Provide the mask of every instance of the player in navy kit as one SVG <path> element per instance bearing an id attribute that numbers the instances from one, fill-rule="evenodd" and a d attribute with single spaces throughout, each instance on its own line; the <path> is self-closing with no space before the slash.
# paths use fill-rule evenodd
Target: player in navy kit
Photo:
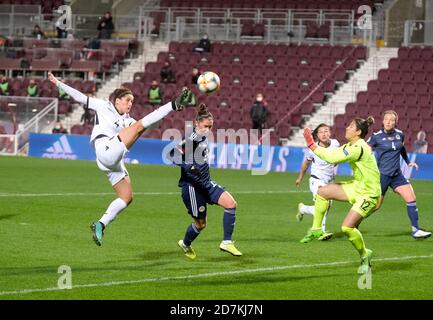
<path id="1" fill-rule="evenodd" d="M 382 204 L 388 187 L 390 187 L 403 198 L 407 205 L 407 211 L 412 227 L 412 236 L 415 238 L 427 238 L 431 236 L 431 232 L 425 231 L 419 228 L 418 221 L 418 210 L 416 204 L 416 197 L 413 189 L 410 183 L 403 175 L 400 166 L 400 155 L 410 167 L 415 167 L 418 171 L 418 166 L 415 162 L 410 162 L 404 145 L 404 135 L 402 131 L 396 128 L 398 120 L 398 116 L 396 112 L 392 110 L 384 111 L 383 128 L 371 136 L 367 142 L 371 147 L 375 149 L 377 161 L 380 173 L 380 177 L 382 194 L 380 204 Z"/>
<path id="2" fill-rule="evenodd" d="M 232 238 L 236 216 L 236 202 L 230 193 L 226 191 L 211 179 L 208 161 L 208 155 L 209 151 L 208 146 L 207 136 L 211 131 L 213 124 L 213 116 L 208 110 L 206 104 L 201 104 L 195 120 L 195 125 L 193 131 L 181 144 L 182 150 L 175 148 L 174 152 L 181 156 L 181 160 L 175 161 L 181 168 L 181 175 L 178 186 L 182 188 L 182 198 L 189 214 L 193 217 L 193 222 L 187 229 L 183 240 L 178 241 L 179 246 L 187 257 L 191 259 L 195 259 L 196 255 L 191 245 L 194 240 L 206 226 L 207 220 L 207 204 L 217 204 L 224 208 L 223 226 L 224 230 L 224 239 L 220 245 L 220 250 L 230 253 L 235 256 L 241 256 L 242 254 L 234 245 Z"/>

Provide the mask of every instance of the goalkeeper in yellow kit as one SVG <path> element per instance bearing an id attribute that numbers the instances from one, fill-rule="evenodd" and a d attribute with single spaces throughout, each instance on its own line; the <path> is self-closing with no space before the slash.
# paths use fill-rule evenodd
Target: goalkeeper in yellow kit
<path id="1" fill-rule="evenodd" d="M 318 146 L 314 141 L 309 127 L 304 129 L 304 136 L 308 146 L 317 156 L 329 163 L 336 164 L 344 162 L 350 163 L 353 173 L 353 180 L 347 182 L 333 183 L 320 187 L 316 198 L 313 225 L 301 242 L 309 242 L 320 237 L 323 232 L 321 226 L 324 214 L 328 209 L 331 200 L 344 201 L 351 203 L 352 207 L 343 222 L 341 228 L 360 255 L 361 259 L 361 265 L 357 273 L 364 274 L 369 271 L 371 264 L 372 251 L 366 248 L 362 234 L 357 228 L 364 218 L 366 218 L 375 211 L 381 194 L 380 175 L 375 158 L 370 147 L 364 140 L 369 128 L 374 122 L 373 117 L 369 117 L 365 120 L 360 118 L 355 118 L 346 129 L 345 137 L 348 141 L 348 143 L 339 148 L 335 148 L 331 149 Z"/>

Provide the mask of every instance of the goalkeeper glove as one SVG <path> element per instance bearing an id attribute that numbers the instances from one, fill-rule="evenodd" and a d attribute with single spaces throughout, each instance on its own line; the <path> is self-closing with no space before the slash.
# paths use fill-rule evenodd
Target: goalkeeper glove
<path id="1" fill-rule="evenodd" d="M 304 128 L 304 132 L 303 134 L 307 144 L 308 148 L 309 148 L 313 151 L 317 148 L 317 144 L 315 143 L 312 135 L 311 130 L 310 128 Z"/>

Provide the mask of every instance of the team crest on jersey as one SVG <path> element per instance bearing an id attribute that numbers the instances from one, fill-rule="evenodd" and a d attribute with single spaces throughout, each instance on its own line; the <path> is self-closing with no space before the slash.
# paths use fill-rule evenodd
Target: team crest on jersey
<path id="1" fill-rule="evenodd" d="M 397 134 L 396 137 L 397 140 L 400 140 L 400 135 Z"/>

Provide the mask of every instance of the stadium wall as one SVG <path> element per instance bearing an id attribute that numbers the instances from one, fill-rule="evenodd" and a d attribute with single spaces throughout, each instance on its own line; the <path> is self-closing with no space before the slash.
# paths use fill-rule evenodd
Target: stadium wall
<path id="1" fill-rule="evenodd" d="M 301 164 L 304 159 L 304 148 L 299 147 L 277 146 L 240 145 L 216 143 L 210 145 L 210 162 L 212 167 L 217 168 L 251 170 L 256 174 L 262 174 L 270 171 L 277 172 L 298 172 Z M 29 143 L 29 156 L 34 157 L 79 160 L 95 160 L 95 153 L 89 143 L 89 136 L 50 134 L 41 134 L 31 133 Z M 134 163 L 160 165 L 172 165 L 172 161 L 163 156 L 176 142 L 153 139 L 139 139 L 129 153 L 126 153 L 125 163 Z M 433 154 L 409 154 L 410 161 L 416 161 L 420 167 L 419 171 L 412 170 L 402 163 L 402 170 L 406 177 L 413 179 L 433 180 Z M 337 169 L 337 175 L 351 175 L 352 172 L 348 164 L 340 164 Z"/>

